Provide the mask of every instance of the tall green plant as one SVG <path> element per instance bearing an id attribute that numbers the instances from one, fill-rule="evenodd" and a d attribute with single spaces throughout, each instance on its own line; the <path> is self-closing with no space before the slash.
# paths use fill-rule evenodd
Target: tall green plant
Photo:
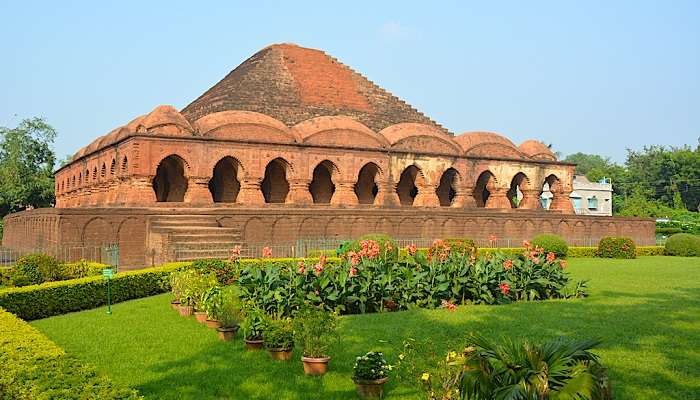
<path id="1" fill-rule="evenodd" d="M 302 347 L 303 355 L 307 357 L 320 358 L 328 356 L 328 350 L 334 340 L 337 336 L 336 330 L 337 326 L 337 317 L 335 313 L 325 311 L 321 308 L 313 307 L 304 307 L 294 317 L 294 332 L 296 344 Z"/>
<path id="2" fill-rule="evenodd" d="M 237 287 L 233 286 L 227 286 L 219 291 L 220 305 L 217 316 L 217 320 L 219 320 L 222 326 L 226 328 L 232 328 L 238 325 L 242 315 L 242 306 Z"/>

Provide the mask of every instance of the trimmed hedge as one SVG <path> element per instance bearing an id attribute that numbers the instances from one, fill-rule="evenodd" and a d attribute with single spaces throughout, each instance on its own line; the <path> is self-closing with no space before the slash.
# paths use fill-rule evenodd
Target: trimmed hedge
<path id="1" fill-rule="evenodd" d="M 107 282 L 100 276 L 45 283 L 41 284 L 0 290 L 0 306 L 10 312 L 25 320 L 31 320 L 99 307 L 106 304 Z M 116 274 L 112 280 L 112 299 L 114 303 L 158 294 L 169 290 L 168 278 L 171 272 L 190 263 L 173 263 L 158 267 L 120 273 Z"/>
<path id="2" fill-rule="evenodd" d="M 557 257 L 566 257 L 568 253 L 568 245 L 566 241 L 558 235 L 552 234 L 541 234 L 534 237 L 531 242 L 532 246 L 537 246 L 543 248 L 545 253 L 553 252 Z"/>
<path id="3" fill-rule="evenodd" d="M 665 254 L 675 256 L 683 256 L 687 257 L 700 256 L 700 236 L 684 233 L 677 233 L 668 238 L 665 245 Z"/>
<path id="4" fill-rule="evenodd" d="M 602 258 L 631 259 L 636 258 L 636 246 L 633 240 L 627 237 L 604 237 L 599 241 L 598 248 L 598 256 Z"/>
<path id="5" fill-rule="evenodd" d="M 83 364 L 75 358 L 68 355 L 58 346 L 27 323 L 0 308 L 0 399 L 32 399 L 36 400 L 65 399 L 135 400 L 144 399 L 135 390 L 117 385 L 107 377 L 98 373 L 94 367 Z"/>
<path id="6" fill-rule="evenodd" d="M 665 247 L 663 246 L 637 246 L 636 249 L 636 254 L 638 257 L 641 256 L 662 256 L 664 255 Z"/>

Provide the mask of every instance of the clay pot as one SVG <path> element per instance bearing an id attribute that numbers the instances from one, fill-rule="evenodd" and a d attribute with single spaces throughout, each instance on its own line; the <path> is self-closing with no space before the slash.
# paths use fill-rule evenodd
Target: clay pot
<path id="1" fill-rule="evenodd" d="M 172 300 L 170 304 L 173 310 L 179 311 L 179 308 L 181 303 L 179 301 L 175 300 Z"/>
<path id="2" fill-rule="evenodd" d="M 324 375 L 327 371 L 328 363 L 332 357 L 311 358 L 313 357 L 302 357 L 301 359 L 303 363 L 304 371 L 305 375 Z"/>
<path id="3" fill-rule="evenodd" d="M 180 315 L 184 317 L 191 317 L 194 311 L 194 307 L 192 306 L 184 306 L 180 305 L 179 308 Z"/>
<path id="4" fill-rule="evenodd" d="M 206 319 L 206 323 L 207 327 L 212 329 L 216 329 L 221 327 L 221 323 L 219 321 Z"/>
<path id="5" fill-rule="evenodd" d="M 383 397 L 384 389 L 384 383 L 386 383 L 389 377 L 385 377 L 380 379 L 374 380 L 367 380 L 353 379 L 356 385 L 356 389 L 359 396 L 364 399 L 372 399 L 379 398 Z"/>
<path id="6" fill-rule="evenodd" d="M 245 339 L 246 350 L 252 351 L 254 350 L 258 350 L 262 349 L 263 345 L 263 341 L 262 339 L 258 340 Z"/>
<path id="7" fill-rule="evenodd" d="M 221 327 L 217 328 L 218 335 L 221 341 L 229 341 L 233 340 L 239 328 L 238 326 L 233 326 L 235 327 Z"/>
<path id="8" fill-rule="evenodd" d="M 201 312 L 197 311 L 193 313 L 195 314 L 194 315 L 198 323 L 205 323 L 207 320 L 207 316 L 206 312 Z"/>
<path id="9" fill-rule="evenodd" d="M 269 347 L 268 352 L 269 353 L 271 358 L 274 360 L 286 361 L 291 359 L 293 351 L 293 349 L 284 349 L 274 348 L 270 348 Z"/>

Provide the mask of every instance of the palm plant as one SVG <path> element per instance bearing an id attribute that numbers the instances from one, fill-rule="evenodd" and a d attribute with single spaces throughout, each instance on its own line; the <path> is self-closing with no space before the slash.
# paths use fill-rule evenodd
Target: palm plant
<path id="1" fill-rule="evenodd" d="M 460 382 L 462 399 L 477 400 L 495 399 L 504 400 L 522 400 L 575 399 L 608 400 L 612 398 L 611 391 L 605 368 L 601 365 L 596 355 L 589 350 L 601 343 L 597 340 L 571 340 L 563 338 L 556 339 L 539 346 L 526 342 L 515 342 L 507 339 L 503 344 L 496 344 L 480 336 L 472 335 L 469 339 L 464 355 L 464 371 Z"/>

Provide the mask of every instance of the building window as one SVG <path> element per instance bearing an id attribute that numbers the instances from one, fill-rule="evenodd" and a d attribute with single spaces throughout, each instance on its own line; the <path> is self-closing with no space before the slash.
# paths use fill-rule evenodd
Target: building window
<path id="1" fill-rule="evenodd" d="M 591 210 L 597 210 L 598 208 L 598 199 L 594 196 L 595 197 L 588 198 L 588 209 Z"/>
<path id="2" fill-rule="evenodd" d="M 575 210 L 580 210 L 581 208 L 581 198 L 577 197 L 572 197 L 571 199 Z"/>

